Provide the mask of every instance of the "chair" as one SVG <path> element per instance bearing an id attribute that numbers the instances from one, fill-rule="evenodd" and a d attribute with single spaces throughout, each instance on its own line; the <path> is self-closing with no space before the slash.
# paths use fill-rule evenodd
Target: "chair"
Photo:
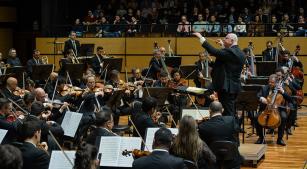
<path id="1" fill-rule="evenodd" d="M 115 125 L 112 129 L 112 131 L 120 135 L 122 135 L 126 132 L 128 132 L 130 134 L 131 133 L 130 130 L 130 126 L 128 125 Z"/>
<path id="2" fill-rule="evenodd" d="M 197 164 L 196 166 L 195 162 L 188 160 L 184 160 L 184 163 L 187 168 L 188 169 L 198 169 Z"/>
<path id="3" fill-rule="evenodd" d="M 220 169 L 225 168 L 224 166 L 224 162 L 234 160 L 237 155 L 238 149 L 237 144 L 231 141 L 216 141 L 212 143 L 210 147 L 213 152 L 216 156 L 218 163 Z"/>

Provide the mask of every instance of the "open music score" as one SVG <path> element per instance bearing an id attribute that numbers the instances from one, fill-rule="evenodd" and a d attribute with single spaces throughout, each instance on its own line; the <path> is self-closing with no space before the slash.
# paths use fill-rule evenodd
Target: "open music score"
<path id="1" fill-rule="evenodd" d="M 148 151 L 152 152 L 152 148 L 155 132 L 160 128 L 147 128 L 146 134 L 146 138 L 145 143 L 149 150 Z M 178 133 L 178 128 L 169 128 L 173 135 L 177 135 Z M 146 148 L 145 150 L 147 151 Z"/>
<path id="2" fill-rule="evenodd" d="M 132 156 L 123 156 L 122 153 L 123 151 L 128 150 L 141 149 L 141 142 L 142 144 L 141 138 L 137 137 L 112 137 L 108 136 L 110 137 L 101 137 L 99 149 L 98 153 L 102 153 L 101 154 L 100 166 L 117 167 L 132 167 L 132 164 L 134 160 Z"/>
<path id="3" fill-rule="evenodd" d="M 65 115 L 61 125 L 64 131 L 64 135 L 67 136 L 74 137 L 79 125 L 83 115 L 84 114 L 68 111 L 65 114 Z"/>
<path id="4" fill-rule="evenodd" d="M 209 118 L 210 116 L 209 110 L 205 109 L 183 109 L 182 112 L 182 117 L 186 115 L 191 116 L 196 120 L 203 120 L 203 118 Z"/>
<path id="5" fill-rule="evenodd" d="M 8 131 L 9 130 L 0 129 L 0 143 L 2 143 L 2 142 Z"/>
<path id="6" fill-rule="evenodd" d="M 64 152 L 58 151 L 52 151 L 49 165 L 49 169 L 72 169 L 73 167 L 70 163 L 66 158 L 63 153 Z M 65 152 L 70 160 L 74 163 L 75 157 L 75 155 L 76 151 L 65 151 Z"/>

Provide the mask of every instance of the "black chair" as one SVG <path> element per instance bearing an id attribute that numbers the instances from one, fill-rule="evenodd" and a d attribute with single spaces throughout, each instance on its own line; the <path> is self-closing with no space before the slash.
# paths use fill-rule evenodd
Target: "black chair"
<path id="1" fill-rule="evenodd" d="M 184 163 L 187 168 L 188 169 L 198 169 L 197 164 L 196 166 L 195 162 L 188 160 L 184 160 Z"/>
<path id="2" fill-rule="evenodd" d="M 210 146 L 210 148 L 216 156 L 218 164 L 220 169 L 226 168 L 228 168 L 224 166 L 224 162 L 234 160 L 237 155 L 238 149 L 237 144 L 231 141 L 214 141 Z"/>

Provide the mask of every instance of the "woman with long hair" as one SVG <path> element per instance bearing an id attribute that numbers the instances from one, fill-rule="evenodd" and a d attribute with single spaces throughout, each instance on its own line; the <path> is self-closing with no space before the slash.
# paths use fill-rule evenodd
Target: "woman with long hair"
<path id="1" fill-rule="evenodd" d="M 195 165 L 200 169 L 210 169 L 215 168 L 216 157 L 215 156 L 207 145 L 206 143 L 201 140 L 197 131 L 197 124 L 194 118 L 190 116 L 185 116 L 180 120 L 179 127 L 179 132 L 175 139 L 171 149 L 171 153 L 175 155 L 183 158 L 190 161 L 194 162 Z"/>
<path id="2" fill-rule="evenodd" d="M 84 142 L 80 144 L 76 152 L 75 157 L 74 169 L 96 169 L 99 164 L 99 160 L 97 160 L 97 157 L 98 151 L 96 147 L 92 145 L 88 144 L 87 144 Z"/>

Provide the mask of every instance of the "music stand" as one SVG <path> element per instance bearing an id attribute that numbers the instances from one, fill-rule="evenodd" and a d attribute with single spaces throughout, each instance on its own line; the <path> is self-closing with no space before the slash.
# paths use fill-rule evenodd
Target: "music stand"
<path id="1" fill-rule="evenodd" d="M 179 69 L 180 69 L 182 76 L 184 79 L 189 80 L 197 78 L 198 74 L 196 65 L 181 65 Z"/>
<path id="2" fill-rule="evenodd" d="M 246 79 L 246 84 L 251 84 L 266 85 L 268 82 L 268 77 L 252 77 L 254 78 L 250 78 Z"/>
<path id="3" fill-rule="evenodd" d="M 12 76 L 19 80 L 19 84 L 22 83 L 23 76 L 24 75 L 22 74 L 26 72 L 26 68 L 23 66 L 13 66 L 15 67 L 10 67 L 6 68 L 5 73 L 6 74 L 11 74 L 11 76 Z"/>
<path id="4" fill-rule="evenodd" d="M 165 105 L 165 101 L 166 101 L 169 94 L 170 93 L 174 90 L 170 88 L 160 87 L 144 87 L 143 92 L 143 99 L 145 99 L 145 98 L 150 96 L 156 98 L 158 102 L 158 106 L 161 106 Z"/>
<path id="5" fill-rule="evenodd" d="M 85 65 L 84 63 L 74 64 L 69 63 L 65 65 L 65 69 L 64 71 L 68 73 L 70 78 L 74 80 L 77 79 L 82 79 L 84 70 L 85 70 Z"/>
<path id="6" fill-rule="evenodd" d="M 182 58 L 182 57 L 177 56 L 175 57 L 165 57 L 165 64 L 169 67 L 175 68 L 179 68 L 181 64 Z"/>
<path id="7" fill-rule="evenodd" d="M 81 44 L 80 49 L 80 56 L 92 56 L 94 52 L 94 48 L 95 44 Z"/>
<path id="8" fill-rule="evenodd" d="M 277 67 L 276 62 L 274 61 L 263 61 L 261 62 L 255 62 L 256 66 L 256 72 L 258 76 L 271 76 L 269 75 L 274 74 Z"/>
<path id="9" fill-rule="evenodd" d="M 240 110 L 242 111 L 242 115 L 243 123 L 242 122 L 243 128 L 243 136 L 242 141 L 244 145 L 245 130 L 244 128 L 245 126 L 244 120 L 245 118 L 245 112 L 249 111 L 253 111 L 257 110 L 258 106 L 258 104 L 257 91 L 241 91 L 238 95 L 235 105 L 236 105 L 236 111 Z"/>
<path id="10" fill-rule="evenodd" d="M 53 70 L 54 65 L 52 64 L 43 64 L 39 65 L 33 65 L 32 68 L 33 72 L 32 70 L 32 80 L 47 80 Z"/>
<path id="11" fill-rule="evenodd" d="M 120 72 L 121 72 L 122 64 L 122 62 L 123 58 L 104 58 L 106 59 L 102 59 L 103 67 L 102 69 L 104 70 L 107 69 L 109 71 L 114 70 L 114 69 L 119 71 Z"/>

